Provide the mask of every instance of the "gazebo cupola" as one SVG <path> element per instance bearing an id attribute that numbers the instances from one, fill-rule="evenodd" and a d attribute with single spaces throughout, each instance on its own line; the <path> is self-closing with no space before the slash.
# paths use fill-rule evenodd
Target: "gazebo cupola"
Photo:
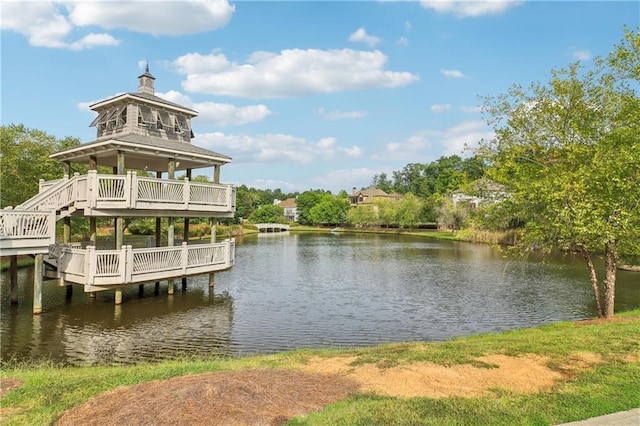
<path id="1" fill-rule="evenodd" d="M 121 94 L 91 105 L 90 109 L 97 112 L 97 116 L 90 125 L 97 128 L 96 141 L 53 154 L 51 158 L 70 163 L 96 164 L 114 167 L 118 166 L 118 152 L 126 156 L 125 168 L 153 172 L 166 172 L 168 161 L 175 160 L 177 170 L 184 170 L 220 166 L 231 161 L 229 157 L 191 144 L 191 140 L 194 136 L 191 126 L 191 120 L 198 115 L 197 111 L 164 99 L 155 94 L 155 77 L 151 74 L 147 65 L 144 72 L 139 77 L 138 91 Z"/>
<path id="2" fill-rule="evenodd" d="M 150 74 L 148 65 L 147 63 L 144 73 L 138 77 L 139 81 L 138 92 L 141 93 L 146 93 L 150 95 L 155 95 L 155 91 L 154 84 L 155 77 Z"/>

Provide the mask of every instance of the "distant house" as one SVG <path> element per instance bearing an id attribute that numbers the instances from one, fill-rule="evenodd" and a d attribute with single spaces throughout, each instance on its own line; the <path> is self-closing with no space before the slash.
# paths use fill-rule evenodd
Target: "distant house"
<path id="1" fill-rule="evenodd" d="M 358 191 L 354 186 L 352 194 L 349 198 L 349 202 L 352 207 L 356 207 L 360 205 L 372 204 L 376 201 L 397 201 L 403 197 L 399 194 L 389 194 L 384 191 L 374 187 L 370 187 L 366 189 Z"/>
<path id="2" fill-rule="evenodd" d="M 504 187 L 504 186 L 491 180 L 484 178 L 482 178 L 470 183 L 466 189 L 461 189 L 453 192 L 451 196 L 454 205 L 461 203 L 465 204 L 472 208 L 477 208 L 483 205 L 496 203 L 504 200 L 509 196 Z"/>
<path id="3" fill-rule="evenodd" d="M 296 198 L 289 198 L 279 202 L 276 204 L 282 208 L 283 208 L 285 218 L 291 222 L 297 222 L 298 216 Z"/>

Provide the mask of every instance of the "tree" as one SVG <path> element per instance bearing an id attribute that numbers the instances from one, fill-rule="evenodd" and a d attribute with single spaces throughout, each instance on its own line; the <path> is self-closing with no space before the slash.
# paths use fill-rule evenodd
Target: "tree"
<path id="1" fill-rule="evenodd" d="M 288 223 L 284 217 L 284 210 L 283 208 L 273 204 L 269 204 L 261 206 L 252 213 L 249 217 L 249 221 L 256 223 Z"/>
<path id="2" fill-rule="evenodd" d="M 421 223 L 424 209 L 424 201 L 418 197 L 410 193 L 405 195 L 397 204 L 396 221 L 401 228 L 409 228 L 414 227 Z"/>
<path id="3" fill-rule="evenodd" d="M 454 233 L 462 228 L 468 216 L 469 211 L 468 206 L 463 205 L 460 203 L 454 203 L 450 197 L 444 197 L 438 210 L 438 216 L 437 221 L 439 227 L 443 227 L 449 229 Z"/>
<path id="4" fill-rule="evenodd" d="M 59 150 L 70 148 L 80 144 L 79 139 L 69 137 L 59 140 L 53 136 L 39 130 L 26 128 L 23 124 L 16 125 L 0 126 L 1 175 L 0 188 L 0 208 L 19 205 L 38 193 L 38 179 L 51 180 L 62 178 L 64 171 L 62 163 L 49 158 L 49 155 Z M 72 170 L 81 172 L 85 170 Z"/>
<path id="5" fill-rule="evenodd" d="M 298 223 L 305 225 L 311 225 L 316 224 L 310 216 L 310 212 L 312 208 L 323 201 L 332 199 L 333 197 L 329 191 L 317 190 L 310 190 L 304 192 L 298 196 L 296 201 L 298 216 Z"/>
<path id="6" fill-rule="evenodd" d="M 636 91 L 640 76 L 640 36 L 626 29 L 624 41 L 606 58 L 596 58 L 593 70 L 584 71 L 578 62 L 565 69 L 553 70 L 548 84 L 532 83 L 528 89 L 515 85 L 504 95 L 485 98 L 485 111 L 495 131 L 495 139 L 482 141 L 478 152 L 490 163 L 489 177 L 505 185 L 511 193 L 512 216 L 522 219 L 525 223 L 520 241 L 523 248 L 541 248 L 548 252 L 556 248 L 580 254 L 588 267 L 597 310 L 600 317 L 613 317 L 616 273 L 621 247 L 638 245 L 640 222 L 640 100 Z M 593 258 L 600 253 L 605 255 L 605 280 L 601 285 Z"/>
<path id="7" fill-rule="evenodd" d="M 349 204 L 345 199 L 332 197 L 320 202 L 310 209 L 309 214 L 310 219 L 314 224 L 337 225 L 346 223 L 347 213 L 349 209 Z"/>
<path id="8" fill-rule="evenodd" d="M 388 178 L 386 173 L 382 172 L 382 173 L 378 175 L 374 175 L 372 182 L 372 186 L 386 192 L 387 193 L 391 193 L 393 190 L 393 182 Z"/>

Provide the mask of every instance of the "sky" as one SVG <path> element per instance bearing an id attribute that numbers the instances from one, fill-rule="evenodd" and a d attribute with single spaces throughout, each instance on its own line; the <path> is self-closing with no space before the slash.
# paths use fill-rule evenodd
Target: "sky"
<path id="1" fill-rule="evenodd" d="M 231 157 L 233 161 L 221 168 L 221 182 L 289 192 L 323 189 L 334 193 L 370 186 L 375 175 L 394 173 L 410 163 L 428 163 L 453 154 L 468 157 L 479 140 L 493 135 L 481 113 L 482 97 L 502 95 L 513 85 L 549 81 L 550 71 L 580 61 L 588 68 L 596 56 L 605 56 L 623 37 L 623 25 L 635 30 L 640 23 L 640 1 L 229 1 L 225 0 L 139 1 L 59 1 L 1 0 L 1 124 L 22 124 L 58 137 L 75 136 L 85 143 L 95 140 L 97 130 L 89 125 L 96 115 L 88 106 L 121 93 L 137 91 L 138 78 L 148 63 L 158 96 L 200 112 L 193 120 L 194 144 Z M 212 176 L 211 169 L 194 170 L 193 174 Z"/>

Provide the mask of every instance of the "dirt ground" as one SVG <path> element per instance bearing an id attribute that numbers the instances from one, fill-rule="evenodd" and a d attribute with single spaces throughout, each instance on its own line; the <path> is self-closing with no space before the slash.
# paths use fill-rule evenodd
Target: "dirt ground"
<path id="1" fill-rule="evenodd" d="M 98 396 L 68 411 L 60 418 L 58 425 L 269 425 L 279 425 L 293 417 L 319 410 L 326 405 L 343 399 L 357 392 L 372 392 L 380 395 L 399 397 L 446 397 L 450 396 L 475 397 L 500 389 L 518 393 L 527 393 L 545 390 L 576 372 L 596 365 L 602 361 L 599 357 L 588 353 L 575 353 L 569 357 L 560 372 L 547 367 L 545 358 L 534 356 L 516 357 L 493 355 L 478 358 L 474 364 L 446 366 L 425 362 L 402 364 L 387 368 L 381 368 L 371 364 L 356 363 L 357 357 L 313 358 L 291 370 L 277 370 L 269 369 L 210 373 L 185 376 L 115 389 Z M 3 392 L 21 385 L 17 380 L 3 379 L 0 384 Z"/>

